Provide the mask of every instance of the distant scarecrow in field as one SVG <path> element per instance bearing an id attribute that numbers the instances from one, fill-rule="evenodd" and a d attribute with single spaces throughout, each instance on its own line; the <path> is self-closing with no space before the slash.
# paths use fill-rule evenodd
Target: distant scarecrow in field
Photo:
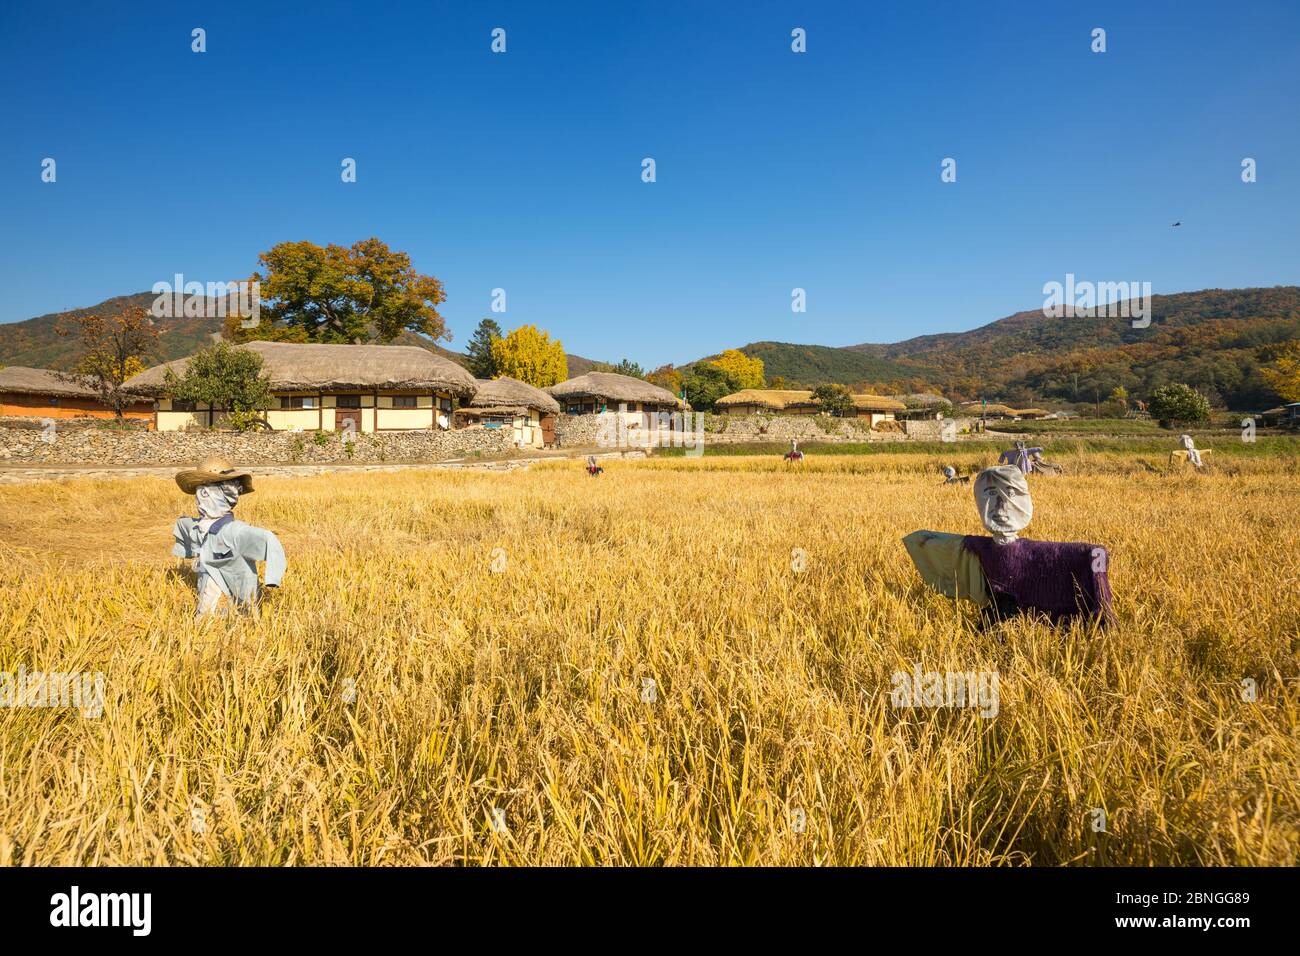
<path id="1" fill-rule="evenodd" d="M 603 468 L 598 465 L 594 455 L 588 455 L 586 470 L 589 475 L 590 476 L 594 477 L 603 473 Z"/>
<path id="2" fill-rule="evenodd" d="M 174 543 L 171 553 L 179 558 L 193 559 L 197 578 L 198 602 L 196 620 L 231 608 L 245 609 L 255 606 L 259 598 L 257 561 L 265 561 L 265 587 L 277 588 L 287 567 L 285 553 L 275 534 L 235 519 L 233 510 L 240 496 L 254 492 L 251 472 L 234 469 L 228 461 L 214 457 L 204 461 L 196 468 L 179 472 L 174 478 L 182 491 L 195 496 L 199 517 L 178 517 L 173 531 Z"/>
<path id="3" fill-rule="evenodd" d="M 1002 453 L 999 458 L 999 463 L 1018 467 L 1023 474 L 1030 474 L 1034 469 L 1033 457 L 1036 455 L 1041 458 L 1042 447 L 1027 448 L 1024 441 L 1016 440 L 1014 448 Z"/>
<path id="4" fill-rule="evenodd" d="M 783 457 L 783 461 L 790 463 L 802 463 L 804 459 L 804 453 L 798 449 L 797 440 L 792 439 L 790 451 L 786 452 Z"/>
<path id="5" fill-rule="evenodd" d="M 1195 446 L 1193 438 L 1189 435 L 1183 434 L 1180 438 L 1181 445 L 1185 452 L 1185 457 L 1194 467 L 1198 469 L 1202 468 L 1204 463 L 1202 459 L 1201 452 Z"/>
<path id="6" fill-rule="evenodd" d="M 982 522 L 992 537 L 954 534 L 924 530 L 911 533 L 902 540 L 925 584 L 948 597 L 968 599 L 993 616 L 1006 616 L 1022 611 L 1042 613 L 1056 624 L 1082 615 L 1108 624 L 1113 618 L 1108 572 L 1108 550 L 1091 544 L 1032 541 L 1018 537 L 1033 517 L 1033 506 L 1024 474 L 1016 465 L 1003 465 L 982 470 L 973 482 L 975 502 Z"/>
<path id="7" fill-rule="evenodd" d="M 955 468 L 946 465 L 943 469 L 943 473 L 945 477 L 943 484 L 947 485 L 954 484 L 962 484 L 969 483 L 970 479 L 970 475 L 958 475 Z"/>
<path id="8" fill-rule="evenodd" d="M 1030 449 L 1030 463 L 1034 472 L 1050 475 L 1060 475 L 1062 468 L 1059 464 L 1046 461 L 1042 456 L 1041 449 Z"/>

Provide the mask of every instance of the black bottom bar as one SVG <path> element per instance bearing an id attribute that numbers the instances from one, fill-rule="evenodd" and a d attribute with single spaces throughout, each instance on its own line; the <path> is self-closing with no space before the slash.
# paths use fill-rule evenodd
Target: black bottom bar
<path id="1" fill-rule="evenodd" d="M 1087 869 L 1042 870 L 792 869 L 719 870 L 295 869 L 48 869 L 0 871 L 0 909 L 8 943 L 34 936 L 118 939 L 125 942 L 201 940 L 206 943 L 363 944 L 417 933 L 432 944 L 475 933 L 494 948 L 513 938 L 530 943 L 627 940 L 629 933 L 648 941 L 755 938 L 769 942 L 774 935 L 850 933 L 864 943 L 890 939 L 926 945 L 974 945 L 983 940 L 1059 940 L 1132 937 L 1186 939 L 1193 935 L 1230 945 L 1257 930 L 1276 933 L 1293 924 L 1294 869 Z"/>

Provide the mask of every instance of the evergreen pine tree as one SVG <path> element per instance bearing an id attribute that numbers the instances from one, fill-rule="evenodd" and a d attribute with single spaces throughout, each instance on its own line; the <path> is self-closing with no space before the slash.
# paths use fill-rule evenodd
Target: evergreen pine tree
<path id="1" fill-rule="evenodd" d="M 503 337 L 502 329 L 494 319 L 484 318 L 477 327 L 466 349 L 466 356 L 469 371 L 478 379 L 493 379 L 496 374 L 496 364 L 492 356 L 491 344 L 494 339 L 499 339 Z"/>

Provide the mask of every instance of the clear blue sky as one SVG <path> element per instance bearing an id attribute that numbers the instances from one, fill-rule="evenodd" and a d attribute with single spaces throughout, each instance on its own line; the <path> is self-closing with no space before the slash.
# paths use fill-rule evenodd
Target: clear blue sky
<path id="1" fill-rule="evenodd" d="M 1041 303 L 1050 280 L 1151 281 L 1155 292 L 1300 283 L 1300 4 L 1286 2 L 722 3 L 660 2 L 339 4 L 129 3 L 5 4 L 0 12 L 0 321 L 13 321 L 146 289 L 178 272 L 205 282 L 248 275 L 259 252 L 282 240 L 347 243 L 376 234 L 446 284 L 452 347 L 462 349 L 497 286 L 508 290 L 503 326 L 539 323 L 578 355 L 659 365 L 762 339 L 841 345 L 966 329 Z M 507 54 L 489 52 L 492 28 L 507 29 Z M 358 160 L 358 183 L 340 182 L 342 158 Z M 807 29 L 808 53 L 790 52 L 792 28 Z M 40 182 L 42 158 L 57 159 L 58 183 Z M 791 313 L 791 288 L 807 289 L 808 312 Z M 191 28 L 206 28 L 208 52 L 191 53 Z M 942 158 L 957 159 L 957 183 L 940 183 Z M 1257 159 L 1258 183 L 1241 183 L 1240 161 Z M 1107 29 L 1107 53 L 1090 52 L 1092 28 Z M 658 182 L 641 182 L 641 159 L 656 159 Z"/>

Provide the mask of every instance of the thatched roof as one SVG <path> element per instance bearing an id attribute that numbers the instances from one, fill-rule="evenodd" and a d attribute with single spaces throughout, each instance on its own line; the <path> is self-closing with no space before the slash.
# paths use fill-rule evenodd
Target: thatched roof
<path id="1" fill-rule="evenodd" d="M 637 402 L 682 408 L 685 404 L 667 390 L 640 379 L 615 373 L 599 372 L 590 372 L 545 389 L 549 394 L 562 401 L 573 399 L 590 398 L 614 404 L 621 402 Z"/>
<path id="2" fill-rule="evenodd" d="M 276 391 L 317 391 L 367 389 L 411 389 L 444 391 L 463 396 L 474 396 L 478 386 L 472 375 L 460 366 L 419 346 L 313 344 L 255 341 L 239 346 L 262 356 L 272 389 Z M 153 367 L 128 380 L 125 388 L 143 394 L 158 394 L 165 391 L 165 376 L 168 369 L 181 376 L 190 359 L 184 358 Z"/>
<path id="3" fill-rule="evenodd" d="M 937 406 L 948 401 L 943 396 L 931 393 L 913 393 L 901 395 L 890 396 L 900 402 L 908 409 L 922 409 Z"/>
<path id="4" fill-rule="evenodd" d="M 0 393 L 95 398 L 98 394 L 92 389 L 64 379 L 56 372 L 51 370 L 16 366 L 8 366 L 0 369 Z"/>
<path id="5" fill-rule="evenodd" d="M 993 403 L 983 406 L 977 402 L 963 403 L 962 409 L 970 414 L 977 414 L 981 412 L 989 414 L 1012 416 L 1037 416 L 1041 417 L 1050 414 L 1047 410 L 1038 408 L 1015 409 L 1004 404 Z"/>
<path id="6" fill-rule="evenodd" d="M 864 394 L 855 394 L 851 396 L 855 408 L 860 410 L 878 412 L 893 412 L 905 410 L 906 406 L 901 402 L 891 398 L 883 396 Z"/>
<path id="7" fill-rule="evenodd" d="M 560 412 L 560 404 L 545 391 L 509 377 L 502 377 L 491 380 L 477 380 L 478 390 L 469 404 L 470 408 L 490 413 L 522 413 L 532 409 L 549 414 Z"/>
<path id="8" fill-rule="evenodd" d="M 719 399 L 714 404 L 723 407 L 734 405 L 755 405 L 777 411 L 793 406 L 814 404 L 811 391 L 803 390 L 754 389 L 745 389 Z"/>
<path id="9" fill-rule="evenodd" d="M 731 406 L 754 405 L 767 408 L 773 411 L 780 411 L 795 407 L 815 407 L 819 404 L 814 400 L 811 390 L 745 389 L 717 400 L 715 404 L 724 407 Z M 884 412 L 905 410 L 903 403 L 883 396 L 856 394 L 850 396 L 856 409 L 865 411 Z"/>

